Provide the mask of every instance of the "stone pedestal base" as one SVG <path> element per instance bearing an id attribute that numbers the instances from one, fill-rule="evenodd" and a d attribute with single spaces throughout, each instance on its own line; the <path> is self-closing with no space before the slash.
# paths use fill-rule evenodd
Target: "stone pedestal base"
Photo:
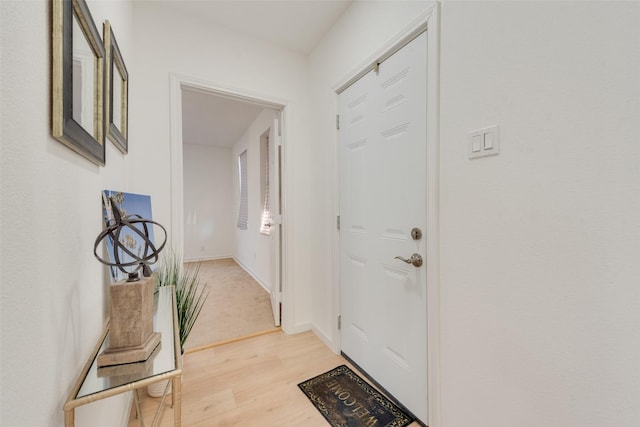
<path id="1" fill-rule="evenodd" d="M 153 331 L 153 278 L 142 278 L 136 282 L 120 281 L 110 286 L 110 319 L 109 342 L 108 347 L 98 356 L 97 363 L 99 367 L 139 362 L 148 359 L 152 352 L 160 342 L 160 334 Z"/>
<path id="2" fill-rule="evenodd" d="M 138 381 L 142 378 L 148 377 L 153 375 L 154 359 L 163 344 L 161 342 L 152 353 L 147 360 L 139 362 L 122 364 L 100 367 L 97 370 L 97 374 L 98 378 L 103 378 L 104 382 L 112 387 L 118 386 L 126 383 Z"/>

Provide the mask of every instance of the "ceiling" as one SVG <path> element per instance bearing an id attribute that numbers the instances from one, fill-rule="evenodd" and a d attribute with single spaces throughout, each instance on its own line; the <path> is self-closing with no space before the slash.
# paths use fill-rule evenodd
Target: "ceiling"
<path id="1" fill-rule="evenodd" d="M 308 55 L 351 3 L 352 0 L 171 0 L 157 3 L 190 18 L 225 27 L 241 34 L 257 38 L 304 55 Z M 263 107 L 246 102 L 190 90 L 183 89 L 183 143 L 229 147 L 235 143 L 263 109 Z"/>
<path id="2" fill-rule="evenodd" d="M 317 44 L 352 2 L 352 0 L 174 0 L 166 1 L 158 1 L 158 4 L 168 8 L 172 8 L 174 12 L 190 16 L 195 19 L 227 28 L 242 34 L 258 38 L 305 55 L 310 53 Z"/>
<path id="3" fill-rule="evenodd" d="M 245 131 L 261 112 L 264 107 L 246 102 L 192 90 L 182 87 L 182 111 L 183 143 L 188 144 L 210 145 L 224 147 L 230 147 L 239 140 Z"/>

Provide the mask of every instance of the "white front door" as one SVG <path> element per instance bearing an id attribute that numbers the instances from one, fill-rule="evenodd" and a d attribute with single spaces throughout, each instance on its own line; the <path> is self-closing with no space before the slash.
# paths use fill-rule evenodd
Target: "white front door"
<path id="1" fill-rule="evenodd" d="M 409 259 L 414 253 L 425 259 L 426 236 L 412 235 L 412 230 L 417 229 L 424 233 L 427 225 L 427 35 L 425 31 L 381 64 L 377 73 L 372 70 L 339 95 L 340 223 L 341 350 L 422 421 L 427 422 L 427 264 L 407 263 L 395 257 Z"/>

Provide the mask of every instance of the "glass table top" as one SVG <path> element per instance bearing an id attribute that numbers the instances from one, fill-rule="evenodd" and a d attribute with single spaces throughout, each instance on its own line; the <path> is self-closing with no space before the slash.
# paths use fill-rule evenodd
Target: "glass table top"
<path id="1" fill-rule="evenodd" d="M 94 357 L 90 368 L 75 398 L 79 398 L 166 373 L 176 369 L 176 354 L 174 342 L 173 299 L 173 287 L 160 287 L 157 296 L 157 304 L 154 311 L 154 332 L 161 332 L 161 342 L 146 361 L 98 368 L 97 363 L 97 356 L 108 346 L 109 334 L 106 335 L 97 353 Z"/>

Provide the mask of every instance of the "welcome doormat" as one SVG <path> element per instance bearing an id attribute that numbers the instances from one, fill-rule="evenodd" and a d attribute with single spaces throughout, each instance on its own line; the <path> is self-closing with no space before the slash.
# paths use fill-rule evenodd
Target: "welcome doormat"
<path id="1" fill-rule="evenodd" d="M 330 371 L 298 384 L 299 387 L 330 424 L 334 427 L 404 427 L 411 423 L 413 419 L 371 386 L 344 364 Z"/>

